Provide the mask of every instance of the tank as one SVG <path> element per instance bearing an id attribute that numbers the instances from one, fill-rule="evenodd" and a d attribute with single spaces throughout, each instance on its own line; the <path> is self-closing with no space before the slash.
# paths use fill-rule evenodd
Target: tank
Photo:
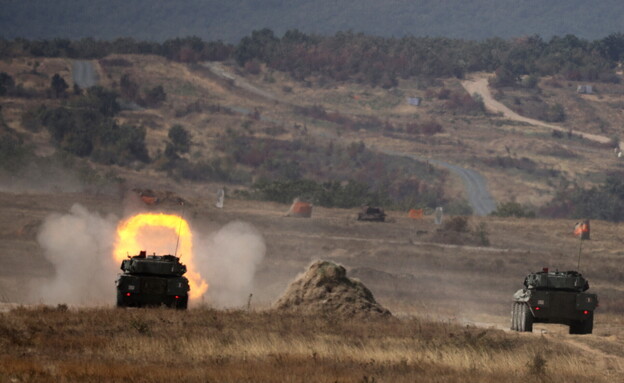
<path id="1" fill-rule="evenodd" d="M 116 281 L 117 293 L 117 307 L 132 307 L 165 306 L 181 309 L 187 309 L 189 286 L 188 279 L 183 276 L 186 272 L 186 266 L 180 262 L 178 257 L 171 255 L 147 255 L 145 250 L 138 254 L 122 261 L 121 266 L 123 273 L 119 275 Z"/>
<path id="2" fill-rule="evenodd" d="M 516 292 L 513 297 L 511 316 L 511 329 L 520 332 L 531 332 L 535 323 L 554 323 L 568 325 L 570 334 L 591 334 L 593 330 L 594 311 L 599 305 L 597 294 L 588 293 L 589 285 L 588 281 L 578 271 L 553 272 L 545 268 L 541 271 L 527 275 L 524 282 L 524 287 Z"/>
<path id="3" fill-rule="evenodd" d="M 360 213 L 358 213 L 357 220 L 360 221 L 365 221 L 384 222 L 386 215 L 383 208 L 367 206 L 363 206 Z"/>

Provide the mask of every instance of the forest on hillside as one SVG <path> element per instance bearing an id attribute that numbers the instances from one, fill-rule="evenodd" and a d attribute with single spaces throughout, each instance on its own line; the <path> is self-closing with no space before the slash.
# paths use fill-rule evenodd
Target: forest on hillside
<path id="1" fill-rule="evenodd" d="M 169 38 L 195 35 L 208 40 L 222 40 L 233 44 L 253 30 L 269 28 L 281 34 L 290 29 L 298 29 L 308 33 L 333 34 L 339 31 L 351 31 L 387 37 L 424 36 L 481 39 L 496 37 L 506 38 L 538 34 L 547 38 L 557 35 L 573 34 L 585 38 L 596 39 L 622 30 L 623 10 L 618 0 L 604 0 L 597 2 L 578 0 L 523 0 L 475 0 L 471 1 L 451 0 L 436 1 L 420 0 L 394 0 L 388 1 L 360 0 L 316 0 L 312 1 L 286 0 L 182 0 L 173 2 L 162 0 L 92 0 L 88 1 L 58 0 L 53 2 L 46 0 L 0 0 L 0 36 L 7 38 L 82 38 L 111 39 L 126 37 L 161 42 Z"/>
<path id="2" fill-rule="evenodd" d="M 613 70 L 624 56 L 624 33 L 612 34 L 602 39 L 590 41 L 571 35 L 553 37 L 547 41 L 538 36 L 507 40 L 496 38 L 479 41 L 457 39 L 416 37 L 388 38 L 348 32 L 340 32 L 330 36 L 306 34 L 297 30 L 289 30 L 280 37 L 269 29 L 255 30 L 236 44 L 227 44 L 221 41 L 205 41 L 197 37 L 176 38 L 159 43 L 123 38 L 110 41 L 86 38 L 78 40 L 56 39 L 50 40 L 0 39 L 0 58 L 24 56 L 46 57 L 101 58 L 113 53 L 128 54 L 157 54 L 176 61 L 185 62 L 236 60 L 239 65 L 250 71 L 260 63 L 266 64 L 269 68 L 290 73 L 296 80 L 303 80 L 308 76 L 323 76 L 334 81 L 354 81 L 389 88 L 395 85 L 398 78 L 423 77 L 463 77 L 465 73 L 478 71 L 497 72 L 498 85 L 510 86 L 519 83 L 522 75 L 560 75 L 569 80 L 618 82 Z"/>
<path id="3" fill-rule="evenodd" d="M 101 65 L 126 65 L 124 58 L 108 57 L 112 54 L 151 54 L 191 65 L 207 60 L 237 62 L 241 71 L 253 74 L 265 67 L 287 73 L 296 81 L 355 82 L 377 87 L 392 88 L 402 78 L 428 79 L 458 77 L 474 71 L 496 72 L 490 85 L 506 87 L 531 87 L 540 76 L 553 75 L 568 80 L 602 82 L 620 82 L 615 70 L 624 56 L 624 34 L 612 34 L 602 39 L 590 41 L 571 35 L 546 40 L 536 36 L 507 40 L 497 38 L 481 41 L 441 38 L 389 38 L 344 32 L 329 36 L 314 35 L 292 30 L 278 36 L 268 28 L 252 32 L 237 44 L 203 40 L 197 37 L 177 38 L 158 43 L 124 38 L 110 41 L 89 39 L 72 40 L 62 39 L 44 40 L 0 39 L 0 58 L 29 57 L 62 57 L 100 60 Z M 120 78 L 120 93 L 96 87 L 87 90 L 71 89 L 57 76 L 52 77 L 49 89 L 40 90 L 25 88 L 6 73 L 0 73 L 0 96 L 62 100 L 60 108 L 42 107 L 24 112 L 22 119 L 30 130 L 47 129 L 54 144 L 64 152 L 100 163 L 127 166 L 139 163 L 150 164 L 174 176 L 196 181 L 218 181 L 249 184 L 250 176 L 234 171 L 239 164 L 263 175 L 260 181 L 250 186 L 248 197 L 283 202 L 303 193 L 326 206 L 353 207 L 365 201 L 381 203 L 401 209 L 416 205 L 432 207 L 449 203 L 439 187 L 445 175 L 438 174 L 435 181 L 426 166 L 416 163 L 409 174 L 418 174 L 418 180 L 393 177 L 406 165 L 360 146 L 306 146 L 299 142 L 287 143 L 272 139 L 258 139 L 231 131 L 218 149 L 225 154 L 224 158 L 192 163 L 183 156 L 184 132 L 172 128 L 165 150 L 151 159 L 145 149 L 145 129 L 139 126 L 119 125 L 114 118 L 120 107 L 116 100 L 119 96 L 145 107 L 156 108 L 167 98 L 162 87 L 139 90 L 130 78 Z M 592 217 L 618 221 L 624 218 L 624 195 L 621 191 L 621 174 L 614 174 L 604 184 L 587 191 L 573 184 L 560 189 L 552 203 L 538 210 L 539 215 Z M 399 129 L 410 134 L 432 135 L 444 129 L 438 124 L 426 121 L 414 126 L 394 126 L 388 121 L 329 112 L 319 105 L 297 109 L 297 113 L 318 120 L 327 121 L 351 129 L 365 129 L 370 126 L 387 131 Z M 0 151 L 5 165 L 18 164 L 28 155 L 27 146 L 3 124 Z M 335 172 L 314 180 L 306 178 L 318 164 L 291 155 L 298 152 L 326 154 L 330 169 L 355 169 L 350 182 L 343 184 L 346 175 Z M 445 106 L 467 114 L 484 114 L 483 105 L 471 97 L 453 93 L 436 97 L 449 100 Z M 496 214 L 527 216 L 529 207 L 507 205 L 500 206 Z M 464 205 L 450 211 L 467 213 Z M 370 182 L 372 174 L 378 174 L 377 182 Z M 85 130 L 86 123 L 98 128 Z"/>

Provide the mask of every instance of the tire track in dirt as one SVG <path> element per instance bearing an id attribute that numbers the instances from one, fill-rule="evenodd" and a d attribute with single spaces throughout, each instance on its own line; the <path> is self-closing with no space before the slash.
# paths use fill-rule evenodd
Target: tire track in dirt
<path id="1" fill-rule="evenodd" d="M 624 368 L 624 358 L 618 355 L 606 352 L 598 348 L 594 347 L 583 341 L 583 339 L 600 339 L 601 342 L 611 342 L 610 340 L 598 337 L 594 335 L 567 335 L 567 325 L 560 328 L 553 329 L 553 325 L 543 326 L 539 323 L 535 323 L 533 332 L 518 332 L 511 330 L 508 326 L 493 322 L 478 322 L 467 319 L 463 319 L 460 323 L 486 329 L 495 329 L 502 330 L 508 333 L 516 333 L 521 336 L 547 337 L 551 341 L 558 342 L 569 346 L 580 351 L 590 359 L 595 362 L 596 370 L 601 372 L 604 376 L 612 379 L 621 378 Z M 620 347 L 614 344 L 613 347 Z M 620 380 L 611 380 L 614 381 L 622 381 Z"/>

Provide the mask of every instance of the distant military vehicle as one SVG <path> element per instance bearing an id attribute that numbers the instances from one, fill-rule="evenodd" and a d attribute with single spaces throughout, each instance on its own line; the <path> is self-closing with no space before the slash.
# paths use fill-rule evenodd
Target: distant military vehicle
<path id="1" fill-rule="evenodd" d="M 586 292 L 589 288 L 589 282 L 577 271 L 555 272 L 548 271 L 545 267 L 541 272 L 531 273 L 525 279 L 524 283 L 525 287 L 514 294 L 513 299 L 511 317 L 511 330 L 523 332 L 531 332 L 533 328 L 533 323 L 555 323 L 569 325 L 569 334 L 591 334 L 593 330 L 593 321 L 594 311 L 598 306 L 598 299 L 596 294 Z"/>
<path id="2" fill-rule="evenodd" d="M 357 220 L 360 221 L 369 221 L 384 222 L 386 215 L 383 208 L 367 206 L 363 206 L 360 213 L 358 213 Z"/>
<path id="3" fill-rule="evenodd" d="M 186 266 L 180 262 L 178 257 L 171 255 L 146 255 L 146 251 L 142 251 L 137 255 L 122 261 L 121 266 L 122 273 L 116 281 L 117 291 L 117 307 L 135 307 L 158 306 L 163 305 L 180 309 L 187 309 L 189 285 L 187 278 L 182 275 L 186 273 Z"/>

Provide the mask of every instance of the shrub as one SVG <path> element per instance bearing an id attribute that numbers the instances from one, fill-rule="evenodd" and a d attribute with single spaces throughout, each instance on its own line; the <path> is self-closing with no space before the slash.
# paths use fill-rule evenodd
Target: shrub
<path id="1" fill-rule="evenodd" d="M 25 160 L 30 154 L 30 150 L 25 145 L 22 139 L 9 131 L 4 131 L 0 130 L 0 167 L 12 173 L 20 170 L 26 161 Z"/>
<path id="2" fill-rule="evenodd" d="M 61 107 L 50 110 L 41 107 L 37 112 L 40 116 L 41 124 L 47 128 L 50 133 L 52 141 L 60 148 L 80 157 L 86 157 L 91 156 L 96 161 L 108 164 L 127 165 L 134 161 L 148 162 L 149 158 L 145 143 L 146 132 L 144 128 L 125 125 L 118 125 L 112 117 L 119 111 L 119 106 L 116 101 L 116 94 L 99 87 L 89 88 L 87 95 L 78 97 L 72 100 L 69 108 Z"/>
<path id="3" fill-rule="evenodd" d="M 255 60 L 250 60 L 252 61 L 249 61 L 244 64 L 244 68 L 248 73 L 253 75 L 257 75 L 261 73 L 261 66 L 259 62 Z"/>
<path id="4" fill-rule="evenodd" d="M 584 189 L 577 185 L 568 186 L 558 191 L 550 202 L 540 209 L 540 214 L 545 216 L 557 218 L 570 218 L 579 219 L 583 218 L 596 219 L 619 222 L 624 220 L 624 182 L 622 173 L 614 173 L 607 177 L 605 181 L 599 185 L 588 189 Z"/>
<path id="5" fill-rule="evenodd" d="M 468 232 L 468 218 L 464 216 L 455 216 L 444 222 L 442 229 L 446 231 L 451 231 L 461 233 Z"/>
<path id="6" fill-rule="evenodd" d="M 566 117 L 564 107 L 560 104 L 556 104 L 554 105 L 548 106 L 542 119 L 548 122 L 563 122 Z"/>
<path id="7" fill-rule="evenodd" d="M 61 98 L 66 96 L 66 91 L 68 88 L 68 86 L 64 79 L 59 75 L 55 73 L 51 80 L 50 88 L 51 94 L 53 98 Z"/>
<path id="8" fill-rule="evenodd" d="M 185 128 L 178 124 L 171 127 L 168 133 L 168 137 L 173 145 L 173 149 L 178 153 L 188 153 L 190 149 L 191 141 L 191 137 L 189 132 Z"/>
<path id="9" fill-rule="evenodd" d="M 5 72 L 1 72 L 0 75 L 0 96 L 3 96 L 10 93 L 15 87 L 15 82 L 13 78 Z"/>
<path id="10" fill-rule="evenodd" d="M 295 198 L 301 198 L 321 206 L 328 207 L 350 208 L 367 204 L 377 205 L 383 202 L 378 194 L 371 192 L 367 185 L 353 181 L 350 181 L 343 185 L 339 182 L 334 181 L 330 181 L 320 184 L 312 180 L 304 179 L 289 181 L 271 181 L 263 180 L 259 181 L 252 186 L 252 196 L 258 199 L 284 203 L 290 203 Z"/>
<path id="11" fill-rule="evenodd" d="M 153 108 L 159 107 L 166 99 L 166 94 L 164 90 L 163 86 L 159 85 L 148 90 L 145 95 L 143 102 L 143 106 Z"/>
<path id="12" fill-rule="evenodd" d="M 520 204 L 516 202 L 511 201 L 509 202 L 501 203 L 497 205 L 497 209 L 491 213 L 492 216 L 505 217 L 532 218 L 535 218 L 535 212 L 531 210 L 527 207 Z"/>

